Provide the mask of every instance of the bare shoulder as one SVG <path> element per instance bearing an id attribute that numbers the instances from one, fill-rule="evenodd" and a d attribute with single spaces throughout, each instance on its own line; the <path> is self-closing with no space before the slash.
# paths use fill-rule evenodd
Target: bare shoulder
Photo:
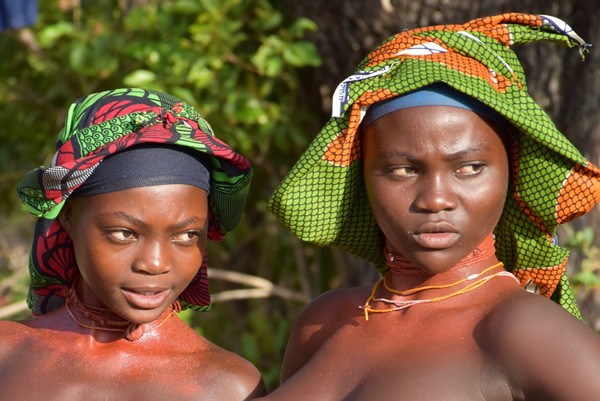
<path id="1" fill-rule="evenodd" d="M 0 321 L 0 366 L 2 366 L 6 363 L 11 364 L 14 357 L 20 355 L 22 350 L 28 348 L 30 344 L 34 341 L 37 335 L 37 331 L 33 329 L 23 322 L 19 321 Z"/>
<path id="2" fill-rule="evenodd" d="M 600 335 L 552 301 L 541 296 L 521 291 L 512 293 L 496 305 L 478 327 L 475 334 L 481 346 L 496 363 L 508 372 L 513 384 L 522 390 L 528 400 L 545 399 L 562 400 L 594 400 L 600 392 L 600 383 L 596 379 L 600 374 Z"/>
<path id="3" fill-rule="evenodd" d="M 166 329 L 168 344 L 164 344 L 160 339 L 161 356 L 167 365 L 177 366 L 179 377 L 187 377 L 202 389 L 202 399 L 211 400 L 243 400 L 255 398 L 264 394 L 264 386 L 261 374 L 252 363 L 235 353 L 222 348 L 199 334 L 180 319 L 173 319 Z"/>
<path id="4" fill-rule="evenodd" d="M 331 290 L 324 293 L 313 300 L 301 313 L 294 324 L 289 338 L 282 365 L 281 378 L 284 381 L 302 367 L 328 339 L 344 325 L 356 318 L 360 313 L 358 307 L 363 305 L 369 294 L 371 286 L 364 286 Z"/>
<path id="5" fill-rule="evenodd" d="M 303 310 L 294 324 L 293 333 L 297 336 L 297 340 L 302 342 L 304 346 L 312 344 L 317 346 L 339 329 L 340 325 L 346 324 L 350 320 L 356 318 L 359 306 L 363 305 L 369 294 L 371 286 L 360 287 L 344 288 L 327 291 L 316 298 Z"/>
<path id="6" fill-rule="evenodd" d="M 0 348 L 10 347 L 36 336 L 37 331 L 28 325 L 26 321 L 0 321 Z"/>
<path id="7" fill-rule="evenodd" d="M 594 344 L 600 342 L 600 336 L 584 323 L 574 317 L 555 302 L 541 296 L 524 291 L 516 291 L 505 298 L 492 309 L 482 324 L 482 332 L 488 334 L 488 338 L 500 345 L 500 342 L 518 338 L 537 338 L 540 347 L 548 342 L 558 342 L 563 343 L 566 335 Z M 519 346 L 513 342 L 512 347 Z"/>
<path id="8" fill-rule="evenodd" d="M 207 375 L 201 378 L 203 382 L 209 381 L 213 385 L 214 393 L 211 399 L 222 400 L 247 400 L 262 396 L 266 394 L 265 386 L 261 375 L 257 368 L 249 361 L 235 353 L 224 349 L 204 339 L 206 346 L 201 355 L 196 355 L 200 363 L 200 367 Z"/>

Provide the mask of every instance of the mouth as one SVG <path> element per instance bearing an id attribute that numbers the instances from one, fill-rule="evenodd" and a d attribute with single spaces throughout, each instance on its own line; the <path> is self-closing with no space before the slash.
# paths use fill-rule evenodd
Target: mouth
<path id="1" fill-rule="evenodd" d="M 168 298 L 170 293 L 170 289 L 144 288 L 122 288 L 121 290 L 124 296 L 130 305 L 139 309 L 155 309 L 162 305 Z"/>
<path id="2" fill-rule="evenodd" d="M 431 249 L 446 249 L 456 244 L 460 240 L 460 235 L 452 225 L 444 222 L 438 223 L 427 223 L 414 232 L 413 235 L 417 244 L 424 248 Z"/>

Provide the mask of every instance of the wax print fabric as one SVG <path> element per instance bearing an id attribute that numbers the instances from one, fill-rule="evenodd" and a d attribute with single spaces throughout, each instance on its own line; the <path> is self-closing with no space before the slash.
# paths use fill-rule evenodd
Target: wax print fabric
<path id="1" fill-rule="evenodd" d="M 502 115 L 516 130 L 509 152 L 512 178 L 503 214 L 495 230 L 498 257 L 526 288 L 552 298 L 576 316 L 580 316 L 565 273 L 568 251 L 553 242 L 558 226 L 589 211 L 600 199 L 600 171 L 585 158 L 556 127 L 549 117 L 529 94 L 522 66 L 509 46 L 540 41 L 548 41 L 576 48 L 583 55 L 589 47 L 564 21 L 551 16 L 508 13 L 473 20 L 461 25 L 442 25 L 406 30 L 387 39 L 361 62 L 352 75 L 339 85 L 334 95 L 332 116 L 269 200 L 269 208 L 279 220 L 301 239 L 319 245 L 332 245 L 372 262 L 383 273 L 386 269 L 383 251 L 384 240 L 371 213 L 363 183 L 359 124 L 369 105 L 436 83 L 441 82 L 480 101 Z"/>
<path id="2" fill-rule="evenodd" d="M 215 136 L 210 126 L 192 106 L 170 95 L 156 91 L 133 88 L 124 88 L 92 94 L 76 101 L 70 107 L 56 145 L 57 150 L 50 167 L 41 167 L 28 173 L 18 186 L 17 191 L 27 210 L 38 218 L 36 225 L 29 266 L 31 279 L 28 303 L 34 314 L 44 314 L 62 305 L 70 287 L 78 273 L 71 240 L 56 218 L 68 197 L 87 180 L 105 157 L 134 146 L 147 143 L 183 146 L 208 156 L 211 166 L 210 172 L 211 188 L 209 196 L 209 240 L 219 240 L 237 225 L 242 214 L 252 175 L 251 165 L 245 158 Z M 210 302 L 205 259 L 196 276 L 180 297 L 181 305 L 198 310 L 209 310 Z"/>

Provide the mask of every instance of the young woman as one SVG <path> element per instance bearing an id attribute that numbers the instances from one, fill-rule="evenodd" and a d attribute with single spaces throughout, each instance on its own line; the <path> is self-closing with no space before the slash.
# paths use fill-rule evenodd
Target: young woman
<path id="1" fill-rule="evenodd" d="M 506 14 L 453 25 L 419 28 L 394 35 L 369 55 L 339 88 L 334 97 L 334 115 L 272 197 L 269 208 L 300 238 L 322 245 L 331 244 L 373 262 L 384 275 L 380 281 L 363 287 L 333 290 L 315 299 L 301 315 L 292 332 L 284 358 L 281 386 L 265 399 L 282 400 L 597 400 L 600 394 L 600 337 L 582 323 L 564 272 L 568 253 L 554 243 L 557 226 L 590 210 L 600 199 L 600 171 L 587 161 L 557 129 L 543 111 L 528 95 L 521 67 L 508 45 L 544 39 L 580 46 L 582 52 L 586 45 L 564 22 L 549 16 Z"/>
<path id="2" fill-rule="evenodd" d="M 72 104 L 58 140 L 57 151 L 51 167 L 34 170 L 20 184 L 18 191 L 27 208 L 38 217 L 30 261 L 31 281 L 29 303 L 35 317 L 24 321 L 0 323 L 0 384 L 3 400 L 167 400 L 247 400 L 263 394 L 264 388 L 260 374 L 248 361 L 211 343 L 185 324 L 177 315 L 183 306 L 203 311 L 209 308 L 210 299 L 206 279 L 206 239 L 218 240 L 236 225 L 241 215 L 251 177 L 251 167 L 246 160 L 214 136 L 209 126 L 191 106 L 167 94 L 132 88 L 92 94 Z"/>

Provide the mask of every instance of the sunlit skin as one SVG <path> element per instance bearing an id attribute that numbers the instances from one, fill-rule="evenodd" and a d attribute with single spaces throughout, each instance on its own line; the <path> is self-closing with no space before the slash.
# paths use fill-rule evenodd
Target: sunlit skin
<path id="1" fill-rule="evenodd" d="M 188 204 L 173 199 L 173 193 L 164 190 L 165 186 L 129 189 L 127 196 L 97 196 L 75 199 L 68 206 L 61 216 L 61 222 L 72 238 L 79 238 L 74 244 L 75 255 L 82 278 L 80 282 L 80 294 L 88 303 L 103 304 L 127 320 L 137 323 L 146 323 L 158 318 L 187 286 L 197 272 L 201 264 L 207 240 L 207 195 L 201 189 L 189 186 L 181 186 L 181 191 L 191 191 L 189 198 L 197 200 Z M 140 204 L 140 197 L 149 196 L 153 198 L 153 203 Z"/>
<path id="2" fill-rule="evenodd" d="M 367 128 L 363 143 L 363 168 L 367 192 L 374 216 L 387 241 L 390 251 L 404 255 L 418 267 L 429 273 L 439 273 L 449 269 L 466 256 L 492 232 L 501 215 L 508 186 L 508 161 L 502 140 L 495 128 L 481 118 L 468 118 L 473 112 L 453 107 L 438 107 L 436 113 L 415 113 L 413 109 L 404 109 L 382 117 Z"/>
<path id="3" fill-rule="evenodd" d="M 64 307 L 35 319 L 18 322 L 0 322 L 0 385 L 3 400 L 142 400 L 248 400 L 264 394 L 264 386 L 260 374 L 252 364 L 233 353 L 220 348 L 198 334 L 176 315 L 163 320 L 168 307 L 186 287 L 201 266 L 207 239 L 208 194 L 203 190 L 189 185 L 160 185 L 71 199 L 61 212 L 60 220 L 73 240 L 76 258 L 81 274 L 78 291 L 85 303 L 109 307 L 116 315 L 147 328 L 142 337 L 133 342 L 125 339 L 123 333 L 90 329 L 77 324 Z"/>
<path id="4" fill-rule="evenodd" d="M 288 401 L 313 400 L 342 401 L 386 400 L 407 401 L 501 401 L 518 400 L 555 401 L 596 400 L 600 390 L 596 375 L 600 374 L 600 343 L 598 335 L 550 300 L 525 291 L 511 277 L 499 276 L 476 289 L 440 302 L 415 305 L 402 311 L 370 314 L 368 322 L 359 306 L 369 297 L 374 283 L 361 287 L 332 290 L 318 297 L 300 315 L 290 335 L 283 362 L 281 387 L 262 399 Z M 495 255 L 467 264 L 455 266 L 491 233 L 501 214 L 507 192 L 509 172 L 504 142 L 510 135 L 472 111 L 449 107 L 427 106 L 396 111 L 381 118 L 367 128 L 362 137 L 364 180 L 373 214 L 392 251 L 405 256 L 415 267 L 389 276 L 392 288 L 404 290 L 421 286 L 448 284 L 480 272 L 498 262 Z M 465 283 L 448 288 L 426 290 L 403 298 L 421 300 L 447 295 L 463 287 Z M 376 295 L 383 298 L 399 299 L 397 295 L 380 288 Z M 385 308 L 387 304 L 373 302 L 375 308 Z M 502 272 L 498 267 L 486 274 Z"/>

